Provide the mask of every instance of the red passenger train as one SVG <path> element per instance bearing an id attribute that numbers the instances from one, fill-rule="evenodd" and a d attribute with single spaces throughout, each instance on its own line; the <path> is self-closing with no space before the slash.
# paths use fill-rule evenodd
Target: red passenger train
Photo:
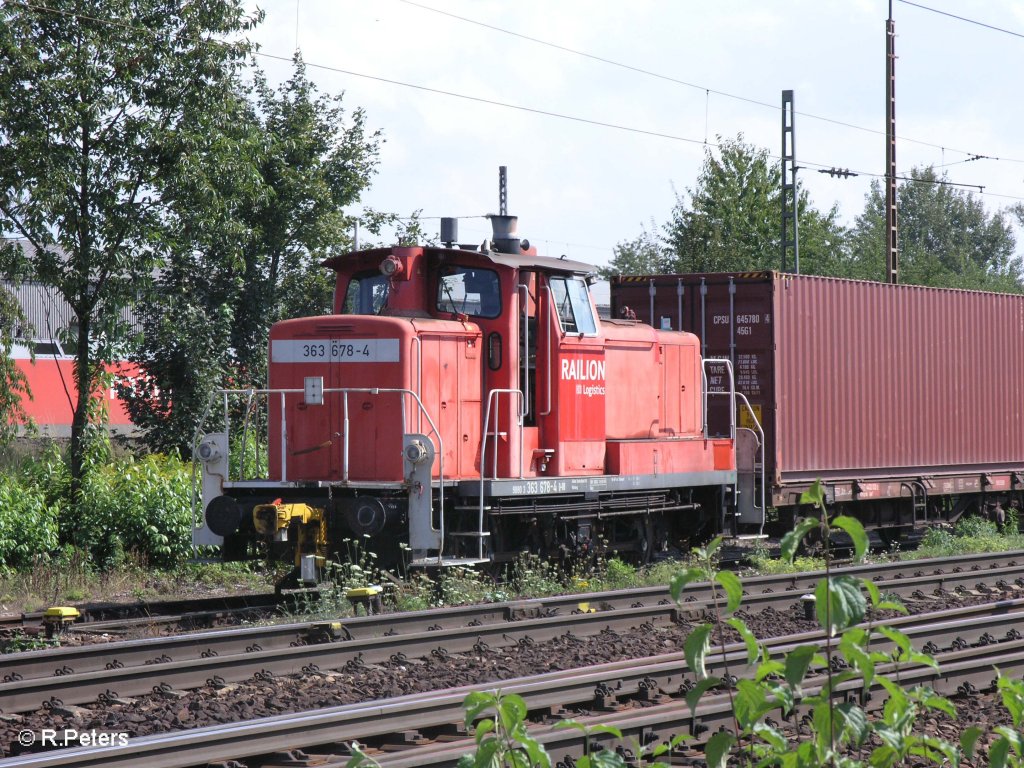
<path id="1" fill-rule="evenodd" d="M 720 437 L 708 433 L 709 375 L 729 414 L 739 412 L 729 360 L 703 360 L 697 335 L 622 320 L 600 321 L 590 294 L 591 265 L 541 256 L 515 233 L 516 217 L 492 215 L 493 239 L 479 247 L 396 247 L 355 252 L 323 262 L 337 273 L 333 314 L 282 321 L 271 329 L 267 389 L 221 392 L 217 407 L 228 427 L 197 440 L 203 513 L 194 530 L 195 545 L 221 545 L 225 557 L 243 557 L 258 549 L 293 560 L 306 581 L 315 579 L 317 567 L 347 538 L 370 536 L 370 548 L 384 556 L 407 544 L 412 564 L 424 566 L 497 562 L 526 550 L 553 559 L 566 559 L 603 549 L 634 553 L 642 561 L 658 550 L 743 524 L 761 525 L 764 507 L 754 495 L 755 430 L 739 428 L 731 418 Z M 251 446 L 265 441 L 268 470 L 253 478 L 229 452 L 252 453 Z"/>

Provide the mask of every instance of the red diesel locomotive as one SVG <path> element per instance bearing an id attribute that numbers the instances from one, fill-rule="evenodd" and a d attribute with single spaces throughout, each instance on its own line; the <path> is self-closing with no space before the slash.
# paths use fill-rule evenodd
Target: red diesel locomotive
<path id="1" fill-rule="evenodd" d="M 706 429 L 709 394 L 729 399 L 729 411 L 738 412 L 730 362 L 703 359 L 696 335 L 622 320 L 600 321 L 589 292 L 590 265 L 541 255 L 515 234 L 516 217 L 492 216 L 493 240 L 478 247 L 398 247 L 358 251 L 323 262 L 337 273 L 333 314 L 282 321 L 270 330 L 268 388 L 219 393 L 227 429 L 197 439 L 203 513 L 194 530 L 195 545 L 221 545 L 225 558 L 242 557 L 259 549 L 294 561 L 306 581 L 315 579 L 317 566 L 347 538 L 370 536 L 370 548 L 383 555 L 407 544 L 412 565 L 427 566 L 497 562 L 527 550 L 555 560 L 605 548 L 647 559 L 655 550 L 745 523 L 760 525 L 764 505 L 754 506 L 755 431 L 732 427 L 723 437 L 711 437 Z M 269 469 L 262 478 L 243 476 L 229 451 L 246 452 L 265 439 Z M 262 420 L 267 430 L 258 436 L 253 425 Z"/>

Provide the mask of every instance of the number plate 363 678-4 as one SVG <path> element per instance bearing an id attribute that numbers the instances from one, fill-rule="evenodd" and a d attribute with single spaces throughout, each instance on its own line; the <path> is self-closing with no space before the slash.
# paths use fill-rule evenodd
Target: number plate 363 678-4
<path id="1" fill-rule="evenodd" d="M 271 348 L 271 361 L 275 363 L 305 363 L 314 362 L 337 363 L 382 363 L 399 361 L 399 341 L 395 339 L 287 339 L 283 340 L 273 340 Z"/>

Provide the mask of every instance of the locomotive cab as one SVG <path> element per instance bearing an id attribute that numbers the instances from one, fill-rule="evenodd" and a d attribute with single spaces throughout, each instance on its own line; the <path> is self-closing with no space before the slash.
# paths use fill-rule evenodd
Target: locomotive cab
<path id="1" fill-rule="evenodd" d="M 258 547 L 311 573 L 347 539 L 366 537 L 385 562 L 405 549 L 413 565 L 444 565 L 501 561 L 527 550 L 556 560 L 589 555 L 601 547 L 649 558 L 656 551 L 687 545 L 688 537 L 728 529 L 737 476 L 733 435 L 713 439 L 706 431 L 707 390 L 697 337 L 631 322 L 600 320 L 589 290 L 593 267 L 563 258 L 543 257 L 515 232 L 516 217 L 493 215 L 494 239 L 477 249 L 462 246 L 377 248 L 334 257 L 323 263 L 337 273 L 333 314 L 282 321 L 271 328 L 267 389 L 222 394 L 226 418 L 235 411 L 227 400 L 242 395 L 247 401 L 242 413 L 253 414 L 256 399 L 265 402 L 267 473 L 261 478 L 230 476 L 227 452 L 244 449 L 252 426 L 207 435 L 196 450 L 202 464 L 204 522 L 195 529 L 196 544 L 220 544 L 228 554 Z"/>

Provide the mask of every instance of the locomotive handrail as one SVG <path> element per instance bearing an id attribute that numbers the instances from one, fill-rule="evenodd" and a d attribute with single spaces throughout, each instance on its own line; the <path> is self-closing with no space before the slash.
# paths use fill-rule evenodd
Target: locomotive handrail
<path id="1" fill-rule="evenodd" d="M 413 347 L 415 347 L 416 353 L 416 390 L 417 395 L 422 394 L 422 342 L 419 335 L 412 335 L 410 342 L 410 354 Z M 422 411 L 418 415 L 417 431 L 422 433 Z"/>
<path id="2" fill-rule="evenodd" d="M 727 358 L 704 358 L 702 367 L 703 397 L 703 429 L 705 438 L 709 438 L 708 427 L 708 396 L 712 395 L 721 396 L 730 396 L 730 436 L 735 446 L 737 429 L 736 425 L 737 399 L 740 399 L 747 410 L 755 426 L 759 441 L 758 449 L 761 460 L 761 470 L 760 474 L 761 484 L 761 506 L 754 504 L 754 509 L 761 511 L 761 525 L 758 533 L 763 533 L 765 509 L 765 465 L 764 456 L 765 436 L 761 424 L 747 398 L 744 394 L 736 390 L 732 361 Z M 707 380 L 707 364 L 723 365 L 727 373 L 729 386 L 727 391 L 709 391 Z"/>
<path id="3" fill-rule="evenodd" d="M 519 478 L 523 479 L 523 444 L 524 396 L 522 391 L 518 389 L 493 389 L 488 393 L 488 397 L 481 445 L 480 462 L 480 482 L 478 528 L 478 557 L 483 560 L 484 513 L 485 505 L 484 484 L 487 477 L 485 469 L 486 465 L 486 447 L 488 440 L 492 407 L 494 403 L 496 412 L 500 403 L 500 396 L 504 394 L 515 396 L 517 403 L 517 419 L 519 450 Z M 492 479 L 497 479 L 498 431 L 494 431 L 494 451 Z M 495 422 L 497 428 L 500 419 L 496 417 Z"/>
<path id="4" fill-rule="evenodd" d="M 523 320 L 522 331 L 522 358 L 524 397 L 523 417 L 529 414 L 530 391 L 529 378 L 529 289 L 527 285 L 519 284 L 517 292 L 521 301 L 520 311 Z"/>
<path id="5" fill-rule="evenodd" d="M 544 304 L 546 308 L 546 317 L 547 321 L 546 326 L 547 351 L 546 380 L 547 389 L 546 410 L 537 414 L 540 416 L 548 416 L 552 411 L 552 364 L 553 334 L 552 325 L 553 319 L 550 304 L 550 288 L 545 284 L 541 289 L 545 295 Z"/>
<path id="6" fill-rule="evenodd" d="M 489 430 L 492 407 L 492 403 L 500 404 L 500 395 L 505 394 L 516 396 L 518 408 L 517 419 L 517 425 L 519 429 L 519 478 L 523 479 L 523 459 L 522 434 L 524 414 L 524 393 L 518 389 L 493 389 L 488 393 L 488 397 L 483 432 L 483 438 L 481 442 L 481 457 L 480 461 L 481 473 L 481 488 L 486 477 L 485 467 L 486 443 L 490 434 Z M 492 479 L 497 479 L 497 438 L 499 433 L 494 432 L 495 446 Z M 496 427 L 498 421 L 496 417 Z"/>
<path id="7" fill-rule="evenodd" d="M 407 431 L 406 396 L 410 396 L 416 404 L 421 419 L 425 416 L 431 431 L 428 436 L 432 435 L 437 441 L 439 495 L 438 502 L 443 511 L 444 497 L 443 439 L 437 427 L 417 393 L 405 388 L 343 388 L 323 388 L 323 394 L 342 394 L 344 413 L 343 481 L 347 482 L 349 478 L 349 446 L 348 393 L 362 393 L 374 395 L 394 393 L 402 397 L 401 409 L 403 434 Z M 217 397 L 221 397 L 224 405 L 224 432 L 226 439 L 226 450 L 230 453 L 230 396 L 246 396 L 249 402 L 256 396 L 265 395 L 270 408 L 270 397 L 277 394 L 280 398 L 281 408 L 281 482 L 287 482 L 287 449 L 286 394 L 305 394 L 305 389 L 285 388 L 268 388 L 264 389 L 228 389 L 216 390 L 212 393 L 195 434 L 193 449 L 194 457 L 203 431 L 203 427 Z M 227 467 L 226 480 L 230 482 L 230 454 L 225 458 Z M 196 527 L 197 518 L 193 504 L 193 527 Z M 441 536 L 443 545 L 443 513 L 441 519 Z M 193 483 L 193 496 L 195 500 L 196 491 L 194 478 Z M 241 473 L 244 463 L 238 468 Z M 248 422 L 248 408 L 245 416 Z"/>

